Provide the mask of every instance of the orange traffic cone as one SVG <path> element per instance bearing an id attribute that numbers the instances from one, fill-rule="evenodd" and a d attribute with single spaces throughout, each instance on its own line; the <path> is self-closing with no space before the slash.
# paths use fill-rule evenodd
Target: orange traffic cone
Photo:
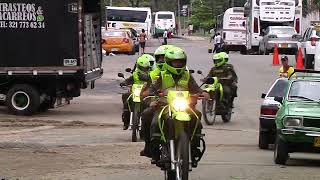
<path id="1" fill-rule="evenodd" d="M 276 43 L 274 46 L 273 60 L 273 64 L 271 65 L 275 66 L 278 66 L 279 64 L 279 60 L 278 47 Z"/>
<path id="2" fill-rule="evenodd" d="M 303 61 L 302 54 L 301 46 L 298 51 L 298 53 L 296 63 L 296 69 L 300 69 L 300 70 L 304 69 Z"/>

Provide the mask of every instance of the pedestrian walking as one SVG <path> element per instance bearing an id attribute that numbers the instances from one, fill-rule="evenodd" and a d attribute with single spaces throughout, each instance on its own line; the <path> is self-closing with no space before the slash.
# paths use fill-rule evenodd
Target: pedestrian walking
<path id="1" fill-rule="evenodd" d="M 173 26 L 172 24 L 169 28 L 168 33 L 168 37 L 170 40 L 173 36 Z"/>
<path id="2" fill-rule="evenodd" d="M 163 34 L 163 38 L 164 40 L 163 45 L 167 45 L 168 32 L 166 28 Z"/>
<path id="3" fill-rule="evenodd" d="M 139 41 L 141 52 L 141 54 L 144 54 L 145 50 L 145 46 L 147 38 L 146 39 L 146 34 L 144 29 L 142 29 L 142 31 L 139 36 Z"/>
<path id="4" fill-rule="evenodd" d="M 212 53 L 219 53 L 222 48 L 223 42 L 223 40 L 220 34 L 221 33 L 217 33 L 215 37 L 214 38 L 214 49 Z"/>

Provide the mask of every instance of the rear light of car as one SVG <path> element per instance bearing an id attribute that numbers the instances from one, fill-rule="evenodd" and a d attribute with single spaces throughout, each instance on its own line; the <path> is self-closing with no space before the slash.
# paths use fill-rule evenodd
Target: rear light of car
<path id="1" fill-rule="evenodd" d="M 277 38 L 277 35 L 271 35 L 267 36 L 270 38 Z"/>
<path id="2" fill-rule="evenodd" d="M 260 110 L 260 114 L 262 115 L 275 116 L 277 114 L 278 108 L 279 107 L 262 106 Z"/>
<path id="3" fill-rule="evenodd" d="M 315 37 L 311 37 L 310 39 L 311 43 L 311 46 L 316 46 L 316 44 L 318 40 L 319 39 Z"/>
<path id="4" fill-rule="evenodd" d="M 128 38 L 124 38 L 123 41 L 125 43 L 129 43 L 129 39 Z"/>
<path id="5" fill-rule="evenodd" d="M 254 18 L 254 33 L 259 33 L 258 26 L 258 18 Z"/>

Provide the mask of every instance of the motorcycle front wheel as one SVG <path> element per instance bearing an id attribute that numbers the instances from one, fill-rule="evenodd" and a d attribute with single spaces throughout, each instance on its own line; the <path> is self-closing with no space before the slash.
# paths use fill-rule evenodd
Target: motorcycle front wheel
<path id="1" fill-rule="evenodd" d="M 214 100 L 207 100 L 203 99 L 202 102 L 202 111 L 203 117 L 205 121 L 206 124 L 209 125 L 213 125 L 215 122 L 216 118 L 216 114 L 215 110 L 216 106 L 216 101 Z"/>

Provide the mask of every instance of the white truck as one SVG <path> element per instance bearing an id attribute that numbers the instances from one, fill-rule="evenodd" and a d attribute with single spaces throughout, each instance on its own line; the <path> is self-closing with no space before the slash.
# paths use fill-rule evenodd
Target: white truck
<path id="1" fill-rule="evenodd" d="M 291 26 L 295 28 L 297 34 L 301 35 L 302 31 L 301 25 L 302 15 L 302 0 L 247 0 L 245 7 L 245 11 L 244 16 L 247 17 L 247 21 L 246 25 L 247 31 L 247 49 L 252 52 L 258 52 L 259 48 L 259 43 L 262 38 L 263 32 L 270 26 Z"/>

